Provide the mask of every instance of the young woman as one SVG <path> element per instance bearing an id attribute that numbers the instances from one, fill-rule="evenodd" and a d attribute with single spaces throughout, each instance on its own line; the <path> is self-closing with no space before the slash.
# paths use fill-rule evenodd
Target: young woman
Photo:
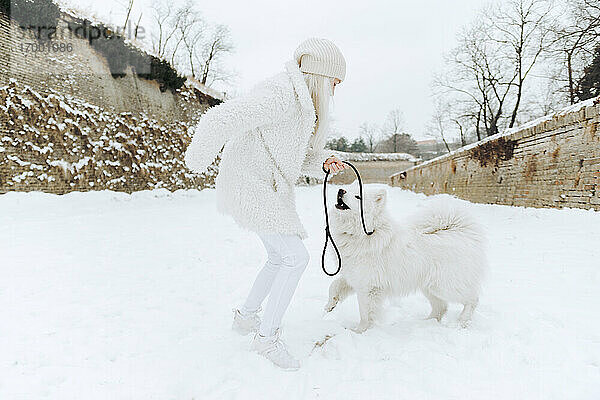
<path id="1" fill-rule="evenodd" d="M 241 227 L 256 232 L 266 248 L 268 259 L 259 273 L 244 304 L 234 311 L 233 329 L 242 334 L 255 333 L 251 348 L 284 369 L 297 369 L 301 365 L 287 350 L 280 337 L 281 321 L 310 258 L 302 240 L 308 236 L 296 212 L 294 187 L 299 177 L 304 175 L 323 178 L 325 171 L 336 173 L 347 167 L 339 159 L 324 150 L 327 134 L 329 102 L 337 84 L 344 80 L 346 67 L 344 57 L 336 45 L 327 39 L 311 38 L 301 43 L 294 52 L 294 59 L 285 63 L 285 70 L 259 83 L 247 94 L 224 102 L 210 109 L 201 117 L 185 155 L 186 166 L 195 171 L 204 173 L 224 144 L 218 175 L 215 180 L 218 212 L 231 215 Z M 257 315 L 267 294 L 269 299 L 264 310 L 262 321 Z"/>

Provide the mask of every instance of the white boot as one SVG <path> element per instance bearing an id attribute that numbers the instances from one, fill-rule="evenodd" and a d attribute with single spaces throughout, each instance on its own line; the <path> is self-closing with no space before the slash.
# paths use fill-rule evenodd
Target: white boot
<path id="1" fill-rule="evenodd" d="M 240 313 L 239 309 L 235 308 L 232 310 L 234 314 L 234 319 L 232 325 L 232 329 L 242 335 L 246 335 L 252 332 L 257 332 L 261 322 L 258 312 L 261 311 L 261 307 L 259 307 L 256 312 L 250 314 L 245 316 Z"/>
<path id="2" fill-rule="evenodd" d="M 252 344 L 252 350 L 257 352 L 265 357 L 281 368 L 287 370 L 296 370 L 300 368 L 300 363 L 287 351 L 286 346 L 280 338 L 280 329 L 278 328 L 273 336 L 267 337 L 263 337 L 257 332 L 254 337 Z"/>

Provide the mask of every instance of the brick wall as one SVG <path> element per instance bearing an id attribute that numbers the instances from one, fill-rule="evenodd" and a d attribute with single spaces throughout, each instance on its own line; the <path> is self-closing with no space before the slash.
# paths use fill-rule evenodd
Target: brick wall
<path id="1" fill-rule="evenodd" d="M 600 97 L 565 109 L 559 112 L 521 127 L 485 140 L 481 143 L 469 146 L 391 176 L 391 185 L 428 194 L 448 193 L 473 202 L 538 207 L 569 207 L 600 210 Z"/>

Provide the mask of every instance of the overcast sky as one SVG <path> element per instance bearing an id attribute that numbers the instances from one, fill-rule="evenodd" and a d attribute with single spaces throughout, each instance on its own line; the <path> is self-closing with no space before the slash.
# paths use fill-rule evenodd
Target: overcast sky
<path id="1" fill-rule="evenodd" d="M 281 71 L 286 60 L 291 59 L 295 48 L 304 39 L 311 36 L 328 38 L 338 45 L 345 57 L 347 65 L 346 80 L 336 88 L 333 111 L 337 126 L 342 133 L 352 138 L 357 136 L 361 122 L 382 123 L 390 109 L 399 108 L 404 113 L 405 130 L 418 139 L 425 138 L 425 126 L 431 117 L 432 107 L 430 98 L 432 74 L 441 67 L 443 53 L 454 46 L 456 33 L 461 26 L 471 21 L 480 7 L 484 4 L 484 0 L 411 0 L 339 1 L 307 0 L 301 1 L 233 0 L 210 0 L 196 3 L 208 22 L 225 24 L 229 26 L 236 49 L 226 60 L 227 66 L 237 72 L 235 92 L 244 91 L 260 80 Z M 127 0 L 108 0 L 101 2 L 94 0 L 63 0 L 79 8 L 92 12 L 109 22 L 122 24 Z M 135 0 L 132 18 L 136 19 L 143 12 L 143 26 L 150 26 L 149 0 Z"/>

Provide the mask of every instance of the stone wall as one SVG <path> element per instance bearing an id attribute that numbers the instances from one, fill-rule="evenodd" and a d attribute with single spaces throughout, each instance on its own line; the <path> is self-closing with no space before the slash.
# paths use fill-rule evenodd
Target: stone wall
<path id="1" fill-rule="evenodd" d="M 556 208 L 569 207 L 600 210 L 600 97 L 573 106 L 515 129 L 486 139 L 482 142 L 459 149 L 449 154 L 429 161 L 391 176 L 391 185 L 427 194 L 447 193 L 473 202 L 502 204 L 506 205 Z"/>
<path id="2" fill-rule="evenodd" d="M 113 78 L 106 59 L 89 45 L 88 41 L 67 32 L 67 22 L 73 22 L 74 18 L 67 14 L 62 14 L 58 27 L 59 37 L 52 43 L 69 45 L 70 51 L 65 48 L 47 49 L 34 37 L 33 33 L 19 28 L 15 22 L 0 13 L 0 86 L 8 84 L 11 79 L 28 86 L 43 94 L 61 93 L 117 113 L 126 112 L 142 112 L 160 119 L 186 119 L 189 113 L 197 111 L 188 107 L 182 107 L 181 99 L 169 90 L 161 92 L 156 81 L 139 78 L 130 72 L 123 78 Z"/>
<path id="3" fill-rule="evenodd" d="M 216 173 L 216 164 L 205 174 L 195 174 L 188 170 L 183 162 L 183 154 L 190 140 L 188 129 L 208 107 L 219 102 L 196 82 L 188 80 L 185 86 L 175 91 L 161 91 L 158 82 L 139 78 L 130 72 L 122 78 L 113 78 L 105 58 L 91 47 L 86 40 L 75 37 L 58 38 L 55 43 L 69 43 L 72 51 L 24 51 L 20 44 L 39 43 L 36 39 L 0 13 L 0 192 L 36 190 L 60 194 L 75 190 L 81 191 L 107 189 L 131 192 L 137 190 L 165 187 L 171 190 L 183 188 L 213 186 Z M 66 23 L 71 17 L 63 13 L 59 28 L 66 29 Z"/>
<path id="4" fill-rule="evenodd" d="M 357 153 L 345 152 L 334 150 L 329 150 L 332 155 L 336 155 L 339 159 L 349 162 L 356 167 L 360 174 L 363 183 L 389 183 L 391 174 L 404 170 L 417 164 L 420 160 L 412 155 L 405 153 Z M 356 180 L 356 175 L 352 169 L 349 168 L 339 173 L 328 178 L 328 182 L 338 185 L 345 185 L 350 184 Z M 318 184 L 322 183 L 323 179 L 305 178 L 301 177 L 298 183 L 305 184 Z"/>
<path id="5" fill-rule="evenodd" d="M 0 125 L 0 193 L 11 191 L 40 191 L 62 194 L 70 191 L 109 190 L 132 192 L 138 190 L 158 188 L 175 189 L 213 187 L 217 169 L 215 164 L 206 174 L 196 174 L 188 170 L 183 161 L 183 155 L 191 139 L 186 121 L 160 121 L 143 113 L 114 113 L 80 100 L 59 94 L 43 95 L 13 80 L 6 86 L 0 88 L 0 114 L 5 118 Z"/>
<path id="6" fill-rule="evenodd" d="M 404 170 L 415 165 L 415 161 L 401 160 L 374 160 L 370 161 L 360 160 L 354 160 L 343 158 L 343 159 L 351 162 L 356 167 L 360 174 L 363 183 L 389 183 L 391 174 Z M 352 183 L 356 178 L 355 172 L 350 168 L 345 170 L 344 170 L 328 179 L 332 184 L 345 185 Z"/>

